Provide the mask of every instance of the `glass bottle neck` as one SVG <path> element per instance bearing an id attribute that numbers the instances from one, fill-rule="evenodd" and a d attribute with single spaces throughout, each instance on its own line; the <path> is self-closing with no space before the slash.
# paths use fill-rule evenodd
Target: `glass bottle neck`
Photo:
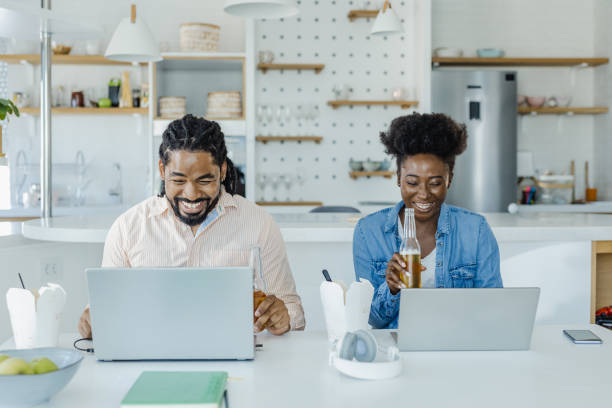
<path id="1" fill-rule="evenodd" d="M 404 238 L 416 238 L 416 226 L 414 214 L 414 209 L 410 208 L 406 208 L 404 215 Z"/>

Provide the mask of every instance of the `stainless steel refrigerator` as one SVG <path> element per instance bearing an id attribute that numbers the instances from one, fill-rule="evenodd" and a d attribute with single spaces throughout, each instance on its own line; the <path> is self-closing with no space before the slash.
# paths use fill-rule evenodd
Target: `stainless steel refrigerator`
<path id="1" fill-rule="evenodd" d="M 516 72 L 506 71 L 469 71 L 453 69 L 432 71 L 432 112 L 445 113 L 458 122 L 466 124 L 468 133 L 467 150 L 457 158 L 452 182 L 447 198 L 447 202 L 476 212 L 506 212 L 509 204 L 516 201 L 517 162 L 517 103 Z"/>

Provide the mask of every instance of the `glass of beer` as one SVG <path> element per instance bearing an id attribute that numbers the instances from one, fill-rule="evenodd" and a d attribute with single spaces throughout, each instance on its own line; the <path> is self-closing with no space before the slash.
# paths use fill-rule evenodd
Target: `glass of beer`
<path id="1" fill-rule="evenodd" d="M 256 245 L 249 248 L 249 266 L 253 272 L 253 311 L 254 313 L 266 297 L 266 285 L 262 273 L 261 248 Z M 254 322 L 256 319 L 254 315 Z"/>
<path id="2" fill-rule="evenodd" d="M 399 253 L 406 265 L 407 272 L 403 272 L 400 274 L 400 278 L 407 288 L 421 288 L 421 270 L 420 247 L 416 235 L 416 225 L 413 208 L 405 208 L 404 216 L 403 235 Z"/>

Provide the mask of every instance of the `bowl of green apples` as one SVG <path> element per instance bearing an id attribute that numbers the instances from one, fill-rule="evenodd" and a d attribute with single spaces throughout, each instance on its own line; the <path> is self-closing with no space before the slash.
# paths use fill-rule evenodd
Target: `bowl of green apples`
<path id="1" fill-rule="evenodd" d="M 83 357 L 79 352 L 73 350 L 58 348 L 31 348 L 33 349 L 9 350 L 0 350 L 0 407 L 29 407 L 47 401 L 64 387 L 72 378 L 78 369 Z"/>

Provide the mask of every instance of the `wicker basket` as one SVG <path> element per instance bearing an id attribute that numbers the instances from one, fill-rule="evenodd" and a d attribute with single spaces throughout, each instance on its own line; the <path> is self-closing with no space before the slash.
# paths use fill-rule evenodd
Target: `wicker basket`
<path id="1" fill-rule="evenodd" d="M 159 101 L 159 109 L 161 118 L 172 119 L 178 119 L 183 117 L 186 113 L 186 97 L 161 97 Z"/>
<path id="2" fill-rule="evenodd" d="M 180 48 L 182 52 L 217 52 L 218 50 L 220 27 L 216 25 L 203 23 L 185 23 L 180 25 Z"/>
<path id="3" fill-rule="evenodd" d="M 207 104 L 207 110 L 206 117 L 212 119 L 233 119 L 242 117 L 242 104 L 241 93 L 238 91 L 226 91 L 222 92 L 212 92 L 208 93 Z"/>

